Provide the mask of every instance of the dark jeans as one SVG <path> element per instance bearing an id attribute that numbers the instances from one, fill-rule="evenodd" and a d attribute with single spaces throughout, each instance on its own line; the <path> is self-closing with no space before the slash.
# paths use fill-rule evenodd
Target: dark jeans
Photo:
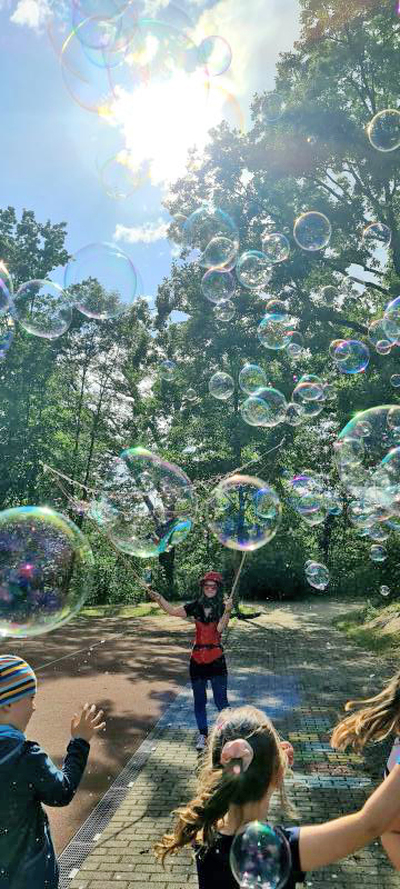
<path id="1" fill-rule="evenodd" d="M 191 678 L 194 700 L 194 710 L 199 733 L 206 735 L 208 734 L 208 730 L 206 710 L 207 698 L 207 679 L 199 678 Z M 215 705 L 219 711 L 229 706 L 227 695 L 227 674 L 223 675 L 218 675 L 210 678 Z"/>

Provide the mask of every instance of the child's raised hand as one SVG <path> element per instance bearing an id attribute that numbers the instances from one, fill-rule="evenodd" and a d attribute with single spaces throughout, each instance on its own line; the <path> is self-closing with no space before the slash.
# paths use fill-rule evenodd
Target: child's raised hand
<path id="1" fill-rule="evenodd" d="M 74 714 L 71 723 L 71 736 L 74 738 L 81 738 L 89 742 L 93 736 L 102 730 L 106 727 L 106 722 L 102 720 L 104 713 L 102 710 L 98 710 L 95 704 L 86 703 L 83 707 L 80 715 Z"/>
<path id="2" fill-rule="evenodd" d="M 286 754 L 288 761 L 289 767 L 292 767 L 294 762 L 294 750 L 290 742 L 286 741 L 281 741 L 281 746 L 284 751 Z"/>
<path id="3" fill-rule="evenodd" d="M 147 593 L 150 599 L 158 604 L 159 604 L 161 598 L 160 594 L 149 587 L 148 586 Z"/>

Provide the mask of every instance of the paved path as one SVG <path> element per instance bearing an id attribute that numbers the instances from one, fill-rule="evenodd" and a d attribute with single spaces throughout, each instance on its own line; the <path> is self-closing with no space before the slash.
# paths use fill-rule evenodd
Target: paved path
<path id="1" fill-rule="evenodd" d="M 257 621 L 237 624 L 229 633 L 226 643 L 231 670 L 230 699 L 232 704 L 253 703 L 268 711 L 283 736 L 291 740 L 295 749 L 294 777 L 288 782 L 289 793 L 298 810 L 300 823 L 320 822 L 358 808 L 380 778 L 386 750 L 383 745 L 369 750 L 365 759 L 356 755 L 335 753 L 328 745 L 328 735 L 342 705 L 347 698 L 373 692 L 392 671 L 390 666 L 344 641 L 342 635 L 328 626 L 332 615 L 342 610 L 342 605 L 317 598 L 311 602 L 275 608 L 271 605 Z M 107 793 L 91 818 L 82 828 L 62 856 L 62 889 L 110 889 L 115 886 L 125 889 L 183 889 L 197 886 L 193 862 L 188 852 L 170 860 L 164 872 L 151 853 L 151 845 L 170 825 L 170 810 L 187 799 L 195 785 L 196 754 L 193 747 L 195 729 L 190 690 L 186 686 L 168 709 Z M 307 886 L 359 889 L 361 882 L 365 889 L 400 887 L 400 877 L 389 866 L 378 842 L 341 863 L 307 876 Z M 281 820 L 276 804 L 272 813 L 276 820 Z"/>

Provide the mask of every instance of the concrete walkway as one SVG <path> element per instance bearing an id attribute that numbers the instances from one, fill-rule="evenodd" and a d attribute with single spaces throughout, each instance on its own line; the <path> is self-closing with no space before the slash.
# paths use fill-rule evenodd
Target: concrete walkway
<path id="1" fill-rule="evenodd" d="M 262 616 L 252 623 L 237 622 L 229 632 L 225 644 L 230 667 L 229 695 L 231 704 L 252 703 L 267 711 L 283 736 L 292 742 L 295 752 L 294 776 L 286 782 L 289 794 L 299 813 L 299 822 L 304 824 L 327 820 L 357 809 L 380 779 L 388 745 L 378 745 L 362 757 L 351 753 L 341 754 L 330 750 L 328 736 L 343 703 L 349 698 L 373 694 L 393 671 L 390 665 L 345 642 L 344 637 L 330 626 L 331 617 L 343 610 L 343 605 L 316 597 L 312 602 L 265 608 Z M 170 860 L 164 871 L 155 859 L 150 847 L 171 826 L 170 811 L 187 800 L 195 788 L 196 753 L 194 749 L 195 724 L 192 709 L 191 689 L 187 686 L 177 697 L 61 857 L 61 889 L 139 889 L 184 889 L 198 886 L 191 854 L 186 852 Z M 377 842 L 366 850 L 322 871 L 307 876 L 307 886 L 359 887 L 362 882 L 364 889 L 400 887 L 400 876 L 392 870 Z M 274 803 L 271 820 L 285 823 Z M 215 710 L 210 706 L 210 715 L 214 718 Z"/>

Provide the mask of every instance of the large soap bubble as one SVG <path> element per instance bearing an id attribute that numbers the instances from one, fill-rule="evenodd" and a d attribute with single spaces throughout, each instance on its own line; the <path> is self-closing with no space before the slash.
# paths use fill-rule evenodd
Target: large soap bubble
<path id="1" fill-rule="evenodd" d="M 286 418 L 287 403 L 284 395 L 278 390 L 272 387 L 266 387 L 257 390 L 255 394 L 246 399 L 241 406 L 241 415 L 244 421 L 249 425 L 271 428 L 281 423 L 285 422 Z"/>
<path id="2" fill-rule="evenodd" d="M 228 214 L 217 208 L 205 205 L 192 212 L 183 225 L 183 235 L 186 245 L 201 251 L 203 255 L 200 259 L 201 264 L 211 268 L 227 264 L 223 262 L 214 262 L 215 258 L 210 256 L 207 262 L 206 253 L 211 242 L 218 237 L 226 240 L 226 260 L 231 254 L 232 250 L 237 250 L 239 242 L 239 233 L 235 223 Z M 223 248 L 219 241 L 215 248 L 217 253 Z"/>
<path id="3" fill-rule="evenodd" d="M 293 392 L 295 402 L 296 401 L 305 402 L 309 402 L 325 400 L 325 394 L 324 383 L 317 375 L 311 374 L 304 374 L 301 377 Z"/>
<path id="4" fill-rule="evenodd" d="M 49 340 L 57 338 L 69 329 L 72 319 L 72 309 L 66 293 L 55 283 L 45 280 L 32 280 L 22 284 L 15 295 L 11 308 L 11 314 L 28 333 Z"/>
<path id="5" fill-rule="evenodd" d="M 284 234 L 277 232 L 271 232 L 267 230 L 261 235 L 262 249 L 267 258 L 268 262 L 273 264 L 285 261 L 290 256 L 290 246 L 288 240 Z"/>
<path id="6" fill-rule="evenodd" d="M 329 583 L 329 570 L 325 565 L 315 562 L 311 562 L 306 568 L 306 575 L 308 583 L 314 588 L 320 590 L 325 590 Z"/>
<path id="7" fill-rule="evenodd" d="M 239 373 L 239 386 L 245 393 L 250 395 L 255 393 L 259 389 L 266 386 L 267 382 L 267 377 L 265 371 L 258 365 L 246 363 Z"/>
<path id="8" fill-rule="evenodd" d="M 138 291 L 138 277 L 134 266 L 128 256 L 116 246 L 108 243 L 93 243 L 79 250 L 68 263 L 65 270 L 64 283 L 76 308 L 87 317 L 101 320 L 114 318 L 131 308 Z"/>
<path id="9" fill-rule="evenodd" d="M 287 882 L 291 866 L 291 857 L 289 844 L 282 831 L 278 828 L 262 822 L 255 821 L 247 824 L 235 835 L 230 852 L 230 864 L 232 872 L 240 887 L 244 889 L 281 889 Z"/>
<path id="10" fill-rule="evenodd" d="M 142 448 L 138 447 L 124 450 L 120 457 L 115 459 L 106 478 L 100 497 L 91 503 L 89 515 L 104 531 L 117 548 L 123 552 L 143 558 L 155 557 L 181 542 L 191 530 L 196 511 L 196 497 L 190 479 L 179 467 L 161 459 Z"/>
<path id="11" fill-rule="evenodd" d="M 230 321 L 234 317 L 235 311 L 235 307 L 233 302 L 228 299 L 224 299 L 214 306 L 214 314 L 215 318 L 219 321 L 226 322 Z"/>
<path id="12" fill-rule="evenodd" d="M 206 66 L 207 72 L 210 76 L 218 76 L 224 73 L 230 66 L 232 58 L 232 51 L 228 42 L 221 36 L 213 35 L 203 39 L 198 48 L 199 59 L 202 64 Z"/>
<path id="13" fill-rule="evenodd" d="M 14 289 L 12 277 L 4 261 L 0 260 L 0 314 L 9 312 Z"/>
<path id="14" fill-rule="evenodd" d="M 211 378 L 209 382 L 209 393 L 215 398 L 219 400 L 228 400 L 231 396 L 233 394 L 235 386 L 233 378 L 228 374 L 224 372 L 216 372 Z"/>
<path id="15" fill-rule="evenodd" d="M 293 235 L 296 242 L 300 248 L 306 251 L 314 252 L 324 249 L 329 243 L 332 232 L 331 221 L 323 214 L 312 210 L 301 215 L 294 224 Z"/>
<path id="16" fill-rule="evenodd" d="M 340 343 L 335 349 L 333 357 L 337 367 L 342 373 L 349 374 L 356 374 L 365 371 L 369 363 L 370 357 L 370 353 L 368 347 L 363 342 L 356 340 L 347 340 Z"/>
<path id="17" fill-rule="evenodd" d="M 386 248 L 390 245 L 392 233 L 390 228 L 385 224 L 379 222 L 375 222 L 370 224 L 364 229 L 362 237 L 363 242 L 366 247 L 371 250 Z"/>
<path id="18" fill-rule="evenodd" d="M 291 343 L 293 336 L 293 319 L 285 313 L 268 312 L 264 317 L 258 326 L 257 332 L 259 340 L 264 347 L 271 350 L 278 351 L 284 349 Z"/>
<path id="19" fill-rule="evenodd" d="M 229 299 L 234 293 L 236 285 L 235 278 L 229 271 L 222 269 L 211 269 L 204 274 L 201 283 L 201 288 L 204 295 L 209 301 L 216 304 Z"/>
<path id="20" fill-rule="evenodd" d="M 13 508 L 0 512 L 0 636 L 33 636 L 52 630 L 68 621 L 77 614 L 91 591 L 92 576 L 94 561 L 91 549 L 85 537 L 76 525 L 65 516 L 47 507 L 31 506 Z"/>
<path id="21" fill-rule="evenodd" d="M 222 544 L 231 549 L 253 551 L 263 546 L 275 536 L 281 520 L 281 503 L 274 489 L 265 482 L 257 478 L 238 474 L 223 480 L 214 490 L 207 504 L 208 514 L 208 526 Z"/>
<path id="22" fill-rule="evenodd" d="M 235 265 L 239 248 L 239 241 L 235 237 L 230 238 L 223 236 L 215 236 L 210 241 L 199 259 L 199 264 L 205 268 L 210 269 L 220 269 L 231 270 Z"/>
<path id="23" fill-rule="evenodd" d="M 165 359 L 160 363 L 159 368 L 159 376 L 167 382 L 171 382 L 176 378 L 177 372 L 177 366 L 174 361 L 169 359 Z"/>
<path id="24" fill-rule="evenodd" d="M 317 474 L 311 471 L 306 470 L 301 473 L 293 477 L 289 482 L 289 503 L 303 521 L 312 526 L 322 524 L 325 520 L 329 511 L 329 498 L 327 486 L 323 478 Z"/>
<path id="25" fill-rule="evenodd" d="M 267 284 L 271 276 L 271 265 L 266 255 L 262 251 L 250 250 L 241 254 L 238 259 L 236 265 L 236 274 L 239 281 L 245 288 L 260 290 Z"/>
<path id="26" fill-rule="evenodd" d="M 367 128 L 367 135 L 372 146 L 377 150 L 383 152 L 389 152 L 397 149 L 400 145 L 400 112 L 395 109 L 386 109 L 377 113 L 370 121 Z"/>

